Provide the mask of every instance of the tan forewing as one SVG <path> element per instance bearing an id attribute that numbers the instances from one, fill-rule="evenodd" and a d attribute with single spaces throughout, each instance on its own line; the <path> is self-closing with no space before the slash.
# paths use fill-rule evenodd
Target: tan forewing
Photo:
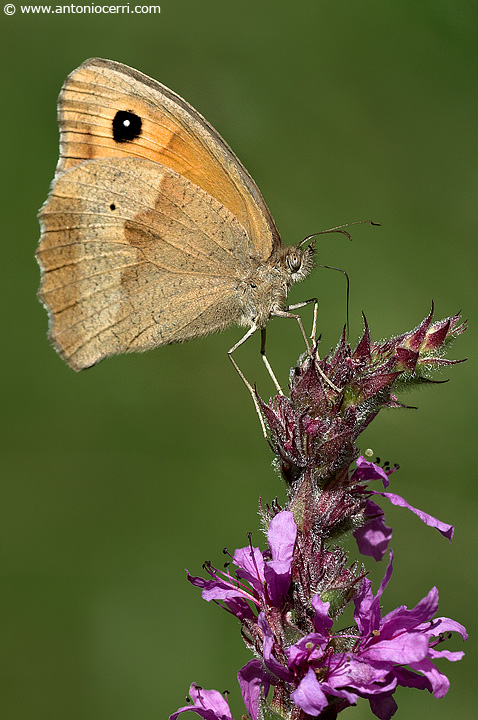
<path id="1" fill-rule="evenodd" d="M 281 244 L 275 224 L 256 184 L 227 144 L 197 111 L 176 94 L 156 81 L 139 72 L 120 63 L 99 59 L 92 59 L 87 61 L 69 75 L 64 84 L 59 99 L 60 149 L 59 172 L 83 160 L 103 157 L 137 157 L 151 160 L 174 170 L 197 185 L 224 205 L 242 224 L 249 238 L 249 254 L 259 259 L 267 259 L 274 248 Z M 140 117 L 142 122 L 140 135 L 129 142 L 115 142 L 111 125 L 118 111 L 132 112 Z"/>
<path id="2" fill-rule="evenodd" d="M 247 236 L 241 224 L 221 203 L 174 171 L 144 159 L 110 158 L 88 161 L 59 174 L 40 213 L 42 235 L 37 255 L 42 271 L 41 298 L 49 311 L 51 339 L 58 351 L 75 370 L 89 367 L 108 355 L 182 341 L 220 329 L 239 321 L 241 312 L 235 299 L 238 284 L 251 270 Z"/>

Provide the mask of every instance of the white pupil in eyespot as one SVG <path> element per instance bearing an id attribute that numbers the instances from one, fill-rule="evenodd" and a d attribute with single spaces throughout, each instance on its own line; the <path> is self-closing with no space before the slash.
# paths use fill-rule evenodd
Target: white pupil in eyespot
<path id="1" fill-rule="evenodd" d="M 129 119 L 124 119 L 123 123 L 124 127 L 129 127 L 130 125 L 131 124 Z"/>

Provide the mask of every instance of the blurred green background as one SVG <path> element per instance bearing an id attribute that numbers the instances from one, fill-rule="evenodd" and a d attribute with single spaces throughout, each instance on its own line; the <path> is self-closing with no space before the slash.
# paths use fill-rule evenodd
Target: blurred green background
<path id="1" fill-rule="evenodd" d="M 230 692 L 234 717 L 244 712 L 234 674 L 249 658 L 233 618 L 203 600 L 186 581 L 184 567 L 198 574 L 205 558 L 221 564 L 223 548 L 244 546 L 248 530 L 259 543 L 258 498 L 285 497 L 251 402 L 225 354 L 243 332 L 238 328 L 184 345 L 109 360 L 77 375 L 56 356 L 46 339 L 46 314 L 35 297 L 40 274 L 33 258 L 39 232 L 35 213 L 45 199 L 57 160 L 56 96 L 66 75 L 90 55 L 120 60 L 160 80 L 191 102 L 225 137 L 258 183 L 287 245 L 309 233 L 363 218 L 382 222 L 382 227 L 354 227 L 352 244 L 339 235 L 318 238 L 319 261 L 347 269 L 351 279 L 351 337 L 358 337 L 363 309 L 376 339 L 411 329 L 426 315 L 434 298 L 438 319 L 462 309 L 472 328 L 452 349 L 452 357 L 471 360 L 440 374 L 451 381 L 405 397 L 420 409 L 383 412 L 364 434 L 362 447 L 402 466 L 391 487 L 413 504 L 457 526 L 453 545 L 404 510 L 386 507 L 387 518 L 394 527 L 395 573 L 383 599 L 386 612 L 399 604 L 414 605 L 435 583 L 440 589 L 440 613 L 465 623 L 472 634 L 462 663 L 441 665 L 453 683 L 447 697 L 437 702 L 427 693 L 403 689 L 396 694 L 399 718 L 473 717 L 475 709 L 477 619 L 475 426 L 476 250 L 478 178 L 477 5 L 472 0 L 278 1 L 163 0 L 160 15 L 43 15 L 1 14 L 2 98 L 2 334 L 3 426 L 1 435 L 2 715 L 6 720 L 147 720 L 166 717 L 182 704 L 191 681 Z M 318 294 L 323 348 L 334 346 L 344 322 L 345 292 L 341 275 L 318 269 L 291 293 L 292 303 Z M 274 319 L 268 331 L 268 355 L 282 383 L 303 347 L 295 323 Z M 237 361 L 265 398 L 274 391 L 260 360 L 257 337 L 236 353 Z M 356 720 L 372 717 L 366 701 L 344 715 Z M 385 567 L 370 560 L 371 578 L 379 580 Z M 448 647 L 462 649 L 458 638 Z"/>

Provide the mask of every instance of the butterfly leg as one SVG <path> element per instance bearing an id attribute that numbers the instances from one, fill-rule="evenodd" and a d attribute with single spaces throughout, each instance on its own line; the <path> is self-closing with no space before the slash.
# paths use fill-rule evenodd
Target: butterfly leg
<path id="1" fill-rule="evenodd" d="M 309 339 L 306 335 L 300 315 L 291 312 L 289 311 L 301 308 L 311 303 L 315 304 L 313 325 L 311 339 L 315 340 L 316 320 L 318 300 L 315 298 L 289 306 L 284 310 L 277 310 L 272 313 L 273 316 L 280 317 L 284 317 L 296 319 L 298 323 L 305 342 L 308 354 L 312 356 L 312 351 L 310 346 Z"/>
<path id="2" fill-rule="evenodd" d="M 309 354 L 312 358 L 313 354 L 307 337 L 304 330 L 300 316 L 289 311 L 301 308 L 311 303 L 314 303 L 314 314 L 311 338 L 315 343 L 316 326 L 317 320 L 318 301 L 317 298 L 313 298 L 294 305 L 288 306 L 286 311 L 277 311 L 272 314 L 276 316 L 295 318 L 297 321 L 301 330 Z M 317 369 L 324 380 L 335 392 L 340 393 L 341 391 L 325 374 L 317 362 Z M 320 360 L 318 353 L 318 347 L 315 350 L 316 359 Z"/>
<path id="3" fill-rule="evenodd" d="M 299 309 L 313 303 L 314 304 L 313 317 L 312 329 L 310 338 L 315 344 L 316 336 L 317 323 L 318 305 L 318 298 L 313 298 L 306 301 L 301 302 L 293 305 L 287 306 L 287 311 Z"/>
<path id="4" fill-rule="evenodd" d="M 232 353 L 254 334 L 254 332 L 258 329 L 256 325 L 253 325 L 245 334 L 227 353 L 234 367 L 250 393 L 253 400 L 254 404 L 261 426 L 264 437 L 267 438 L 267 433 L 263 417 L 260 409 L 255 390 L 254 389 L 247 380 L 232 356 Z"/>
<path id="5" fill-rule="evenodd" d="M 266 338 L 266 327 L 261 328 L 261 355 L 267 370 L 279 394 L 283 395 L 283 392 L 279 384 L 270 364 L 265 352 Z"/>

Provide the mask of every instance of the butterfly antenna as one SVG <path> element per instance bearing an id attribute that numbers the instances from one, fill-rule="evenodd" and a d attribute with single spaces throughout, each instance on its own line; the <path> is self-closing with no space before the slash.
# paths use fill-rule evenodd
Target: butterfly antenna
<path id="1" fill-rule="evenodd" d="M 368 220 L 362 221 L 355 221 L 317 232 L 307 236 L 299 243 L 298 248 L 321 234 L 335 233 L 335 232 L 343 234 L 351 241 L 352 237 L 350 233 L 345 230 L 344 228 L 359 224 L 370 224 L 374 226 L 380 226 L 381 223 Z M 335 270 L 342 273 L 346 279 L 346 335 L 348 340 L 349 334 L 349 305 L 350 283 L 348 274 L 343 269 L 325 265 L 317 265 L 317 267 L 322 267 L 328 269 Z"/>
<path id="2" fill-rule="evenodd" d="M 367 220 L 365 221 L 356 221 L 348 223 L 314 233 L 306 237 L 299 243 L 298 247 L 300 247 L 317 236 L 323 234 L 333 233 L 335 232 L 343 234 L 350 240 L 352 240 L 351 234 L 344 229 L 344 228 L 359 224 L 370 224 L 374 226 L 379 226 L 382 224 L 372 221 Z"/>

